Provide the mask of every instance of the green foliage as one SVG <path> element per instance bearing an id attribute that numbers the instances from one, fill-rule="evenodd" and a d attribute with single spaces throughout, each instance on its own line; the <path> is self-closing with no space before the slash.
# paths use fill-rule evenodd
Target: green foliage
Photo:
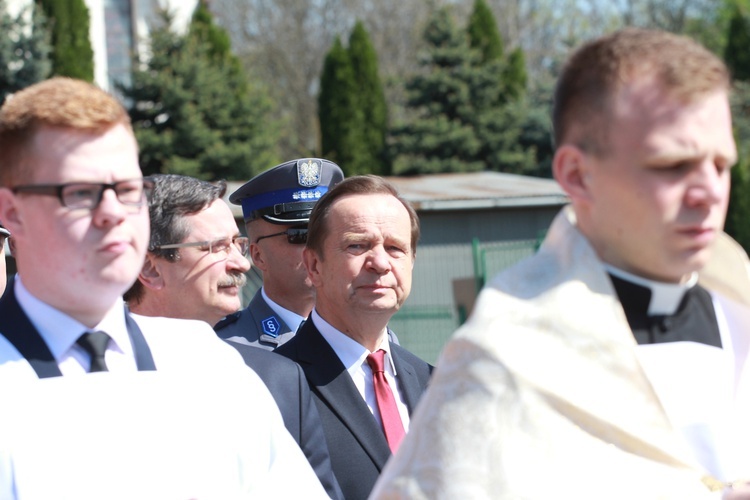
<path id="1" fill-rule="evenodd" d="M 131 104 L 129 111 L 139 145 L 141 166 L 145 174 L 162 173 L 177 173 L 209 180 L 245 180 L 277 163 L 275 146 L 278 135 L 277 125 L 273 118 L 273 108 L 265 90 L 248 79 L 227 54 L 221 58 L 210 44 L 203 43 L 193 26 L 186 37 L 176 34 L 171 27 L 172 19 L 168 12 L 162 12 L 162 26 L 154 28 L 150 34 L 151 58 L 136 62 L 131 87 L 119 87 Z"/>
<path id="2" fill-rule="evenodd" d="M 363 119 L 362 128 L 362 137 L 365 142 L 365 155 L 355 161 L 354 170 L 363 173 L 372 173 L 382 175 L 390 174 L 385 153 L 385 144 L 388 126 L 388 114 L 384 91 L 379 75 L 377 55 L 367 32 L 362 23 L 358 21 L 355 25 L 349 39 L 349 56 L 354 75 L 356 104 L 360 111 Z"/>
<path id="3" fill-rule="evenodd" d="M 735 82 L 732 100 L 732 109 L 735 137 L 738 147 L 739 161 L 731 170 L 731 186 L 729 206 L 725 228 L 726 232 L 741 244 L 746 251 L 750 253 L 750 196 L 747 195 L 750 191 L 750 82 Z"/>
<path id="4" fill-rule="evenodd" d="M 750 80 L 750 21 L 747 16 L 746 12 L 739 3 L 735 2 L 732 7 L 732 11 L 727 32 L 727 41 L 724 53 L 724 58 L 732 73 L 734 78 L 738 80 L 746 81 Z"/>
<path id="5" fill-rule="evenodd" d="M 360 162 L 367 152 L 363 131 L 364 118 L 362 108 L 358 105 L 356 81 L 349 54 L 337 36 L 324 61 L 318 104 L 321 133 L 322 156 L 330 159 L 340 165 L 346 175 L 367 173 L 360 170 Z"/>
<path id="6" fill-rule="evenodd" d="M 473 11 L 469 19 L 467 30 L 470 46 L 480 52 L 481 56 L 480 63 L 486 63 L 490 61 L 500 60 L 504 55 L 504 49 L 502 40 L 492 11 L 484 0 L 475 0 Z"/>
<path id="7" fill-rule="evenodd" d="M 92 82 L 94 78 L 94 72 L 93 51 L 90 40 L 90 23 L 89 12 L 83 0 L 39 0 L 39 4 L 43 9 L 49 21 L 53 48 L 52 55 L 52 72 L 56 75 L 80 79 Z"/>
<path id="8" fill-rule="evenodd" d="M 318 113 L 320 122 L 322 155 L 338 163 L 347 175 L 372 173 L 383 175 L 389 173 L 385 149 L 387 129 L 387 108 L 383 89 L 378 72 L 377 55 L 362 22 L 357 22 L 350 36 L 348 49 L 343 46 L 341 40 L 337 37 L 325 58 L 320 82 L 321 88 L 318 98 Z"/>
<path id="9" fill-rule="evenodd" d="M 407 105 L 412 115 L 411 119 L 393 129 L 391 136 L 391 153 L 394 159 L 393 171 L 397 174 L 476 171 L 485 169 L 517 173 L 527 172 L 534 167 L 534 150 L 525 151 L 518 145 L 526 111 L 518 82 L 525 80 L 525 71 L 515 77 L 516 81 L 508 85 L 505 80 L 513 71 L 503 57 L 484 61 L 482 51 L 470 48 L 467 35 L 455 26 L 448 10 L 444 8 L 436 11 L 427 25 L 424 36 L 428 49 L 422 60 L 422 72 L 412 77 L 405 85 L 408 95 Z"/>
<path id="10" fill-rule="evenodd" d="M 0 103 L 4 102 L 7 96 L 32 84 L 43 80 L 49 76 L 51 68 L 49 56 L 51 50 L 49 33 L 46 27 L 46 20 L 41 9 L 31 6 L 31 20 L 27 21 L 25 8 L 14 18 L 8 14 L 6 0 L 0 0 L 0 33 L 4 34 L 0 39 Z"/>

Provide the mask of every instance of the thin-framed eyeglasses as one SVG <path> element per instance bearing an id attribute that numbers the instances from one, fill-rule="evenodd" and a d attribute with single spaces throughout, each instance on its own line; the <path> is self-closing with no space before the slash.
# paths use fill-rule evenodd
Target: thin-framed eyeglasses
<path id="1" fill-rule="evenodd" d="M 286 235 L 289 244 L 306 244 L 307 240 L 308 228 L 290 228 L 285 231 L 263 236 L 257 238 L 256 243 L 264 239 L 278 236 L 282 235 Z"/>
<path id="2" fill-rule="evenodd" d="M 179 243 L 173 244 L 159 245 L 154 247 L 155 250 L 161 250 L 197 247 L 202 250 L 211 253 L 224 253 L 228 255 L 233 247 L 243 256 L 247 256 L 249 249 L 249 241 L 248 237 L 242 236 L 236 236 L 231 238 L 227 237 L 204 241 Z"/>
<path id="3" fill-rule="evenodd" d="M 102 201 L 104 192 L 108 189 L 112 189 L 121 204 L 132 207 L 139 207 L 147 204 L 150 199 L 154 184 L 152 180 L 144 178 L 117 181 L 113 183 L 94 183 L 82 182 L 59 184 L 45 184 L 12 186 L 11 191 L 17 193 L 53 196 L 57 197 L 63 206 L 73 209 L 82 209 L 95 210 Z"/>

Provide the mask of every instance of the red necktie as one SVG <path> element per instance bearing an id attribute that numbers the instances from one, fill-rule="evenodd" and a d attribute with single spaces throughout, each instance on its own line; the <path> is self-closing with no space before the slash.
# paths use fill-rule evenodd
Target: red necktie
<path id="1" fill-rule="evenodd" d="M 376 396 L 377 405 L 380 412 L 382 424 L 387 441 L 392 452 L 395 454 L 401 441 L 405 435 L 404 427 L 396 403 L 394 396 L 384 374 L 384 359 L 385 351 L 381 349 L 367 356 L 367 361 L 373 372 L 373 384 Z"/>

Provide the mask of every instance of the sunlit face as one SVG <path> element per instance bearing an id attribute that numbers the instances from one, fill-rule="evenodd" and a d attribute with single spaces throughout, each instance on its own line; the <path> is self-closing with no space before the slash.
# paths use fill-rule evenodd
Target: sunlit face
<path id="1" fill-rule="evenodd" d="M 148 206 L 133 207 L 120 204 L 112 190 L 105 191 L 100 205 L 94 210 L 65 208 L 57 197 L 23 193 L 14 194 L 3 188 L 0 198 L 3 222 L 14 235 L 19 273 L 24 284 L 38 298 L 68 313 L 107 308 L 133 283 L 142 265 L 149 238 Z M 141 177 L 135 139 L 131 131 L 123 125 L 117 125 L 102 133 L 91 133 L 62 128 L 42 127 L 35 135 L 30 161 L 33 170 L 25 184 L 56 184 L 76 182 L 108 183 Z"/>
<path id="2" fill-rule="evenodd" d="M 162 259 L 156 259 L 160 274 L 164 281 L 164 287 L 160 292 L 163 296 L 161 315 L 172 317 L 203 320 L 213 325 L 225 316 L 238 310 L 241 306 L 240 291 L 245 282 L 244 274 L 251 267 L 248 260 L 233 245 L 228 252 L 220 251 L 210 252 L 208 247 L 188 247 L 178 249 L 179 260 L 172 262 Z M 191 232 L 183 242 L 213 241 L 222 238 L 232 238 L 240 234 L 229 206 L 219 198 L 201 212 L 185 217 Z"/>
<path id="3" fill-rule="evenodd" d="M 728 203 L 730 180 L 730 167 L 735 163 L 737 155 L 733 135 L 727 94 L 723 91 L 717 91 L 692 104 L 683 104 L 666 95 L 658 84 L 651 83 L 628 87 L 618 95 L 614 116 L 609 125 L 609 154 L 603 158 L 585 157 L 585 179 L 590 193 L 588 219 L 581 222 L 582 229 L 604 261 L 635 274 L 662 281 L 677 282 L 704 266 L 710 255 L 710 246 L 723 227 Z"/>
<path id="4" fill-rule="evenodd" d="M 295 300 L 305 299 L 309 300 L 315 295 L 303 263 L 302 252 L 305 244 L 290 244 L 285 235 L 274 236 L 257 241 L 261 237 L 283 232 L 297 226 L 275 224 L 259 219 L 248 224 L 248 234 L 251 239 L 250 253 L 254 264 L 263 272 L 263 285 L 267 294 L 278 303 L 284 303 L 284 299 Z"/>
<path id="5" fill-rule="evenodd" d="M 372 314 L 390 317 L 400 308 L 410 293 L 415 250 L 411 247 L 411 225 L 408 212 L 398 199 L 390 195 L 380 194 L 343 196 L 332 204 L 327 222 L 322 255 L 317 255 L 313 250 L 305 249 L 305 262 L 312 281 L 316 289 L 316 308 L 324 319 L 345 332 L 345 325 L 352 324 L 350 317 Z"/>

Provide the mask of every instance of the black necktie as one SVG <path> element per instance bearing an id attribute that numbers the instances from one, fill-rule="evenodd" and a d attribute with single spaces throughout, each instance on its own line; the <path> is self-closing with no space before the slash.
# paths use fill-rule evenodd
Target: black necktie
<path id="1" fill-rule="evenodd" d="M 107 346 L 110 340 L 110 336 L 103 332 L 98 331 L 94 332 L 86 332 L 75 342 L 84 349 L 91 356 L 91 362 L 89 372 L 106 372 L 108 369 L 105 360 L 105 354 Z"/>

